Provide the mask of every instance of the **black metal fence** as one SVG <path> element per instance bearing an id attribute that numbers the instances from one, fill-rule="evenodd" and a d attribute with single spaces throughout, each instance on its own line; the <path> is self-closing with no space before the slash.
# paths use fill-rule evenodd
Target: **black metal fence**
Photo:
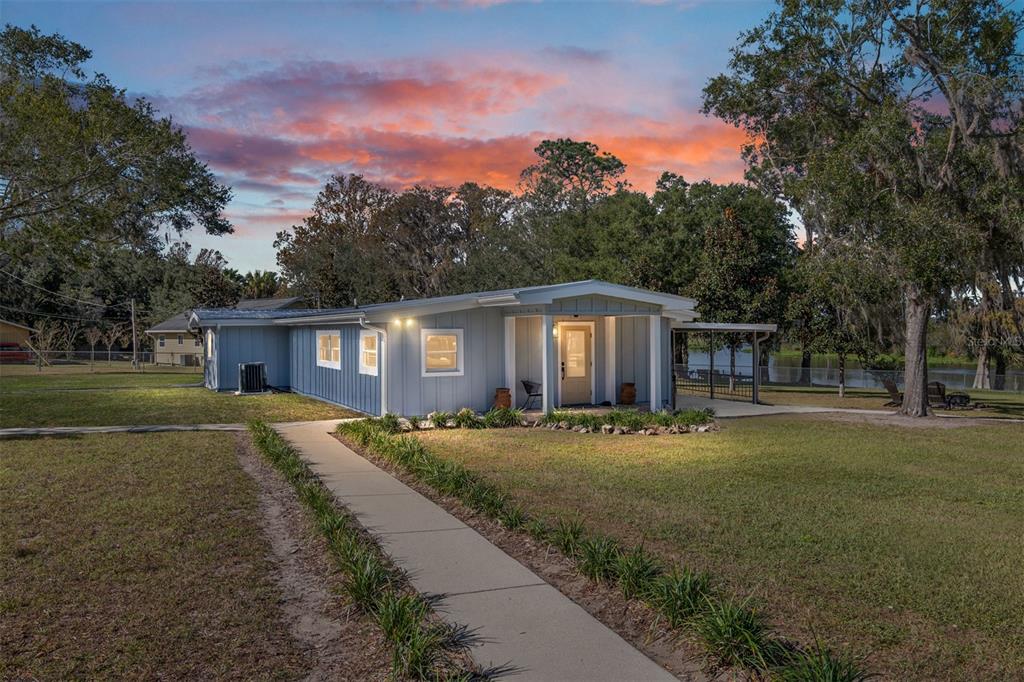
<path id="1" fill-rule="evenodd" d="M 753 399 L 754 377 L 748 368 L 745 372 L 738 367 L 735 373 L 730 373 L 727 366 L 723 372 L 718 366 L 712 367 L 708 364 L 690 364 L 674 364 L 674 371 L 676 391 L 704 395 L 715 398 L 740 399 L 749 401 Z"/>

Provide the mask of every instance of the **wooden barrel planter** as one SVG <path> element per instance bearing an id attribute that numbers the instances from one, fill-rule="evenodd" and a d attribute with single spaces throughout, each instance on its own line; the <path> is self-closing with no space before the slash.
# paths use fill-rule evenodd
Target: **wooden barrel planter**
<path id="1" fill-rule="evenodd" d="M 635 383 L 623 383 L 620 389 L 619 400 L 619 404 L 626 405 L 631 405 L 635 403 L 636 397 L 636 392 Z"/>
<path id="2" fill-rule="evenodd" d="M 493 407 L 500 409 L 507 409 L 511 407 L 511 392 L 509 388 L 502 387 L 495 390 Z"/>

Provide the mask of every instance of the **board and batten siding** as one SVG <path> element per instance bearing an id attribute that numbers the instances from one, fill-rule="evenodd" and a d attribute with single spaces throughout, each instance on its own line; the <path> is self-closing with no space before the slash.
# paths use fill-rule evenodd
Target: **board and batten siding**
<path id="1" fill-rule="evenodd" d="M 216 390 L 238 390 L 238 367 L 239 363 L 262 362 L 266 364 L 268 385 L 276 388 L 288 389 L 290 385 L 289 348 L 288 329 L 265 326 L 222 326 L 216 331 L 214 344 L 216 356 L 214 371 L 217 378 Z"/>
<path id="2" fill-rule="evenodd" d="M 557 299 L 547 306 L 548 312 L 553 315 L 572 314 L 595 314 L 599 315 L 636 314 L 660 314 L 660 306 L 600 295 L 590 295 Z"/>
<path id="3" fill-rule="evenodd" d="M 496 388 L 504 386 L 504 322 L 500 309 L 486 308 L 427 315 L 400 322 L 392 321 L 387 322 L 388 338 L 387 362 L 388 408 L 390 412 L 405 415 L 424 415 L 435 410 L 456 411 L 466 406 L 482 412 L 491 408 Z M 421 329 L 463 329 L 463 372 L 461 376 L 422 377 Z"/>
<path id="4" fill-rule="evenodd" d="M 291 391 L 336 404 L 368 414 L 380 416 L 381 395 L 380 370 L 376 376 L 359 373 L 359 341 L 361 326 L 353 324 L 292 327 L 290 331 L 291 343 Z M 340 369 L 317 366 L 317 331 L 338 331 L 340 339 Z M 378 337 L 378 348 L 382 347 Z"/>

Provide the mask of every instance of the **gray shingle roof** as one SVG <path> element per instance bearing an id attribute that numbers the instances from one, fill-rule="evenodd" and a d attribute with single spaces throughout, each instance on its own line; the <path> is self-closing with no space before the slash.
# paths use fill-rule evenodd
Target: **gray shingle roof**
<path id="1" fill-rule="evenodd" d="M 241 299 L 234 308 L 239 310 L 274 310 L 290 308 L 301 301 L 301 297 L 281 297 L 279 298 Z"/>
<path id="2" fill-rule="evenodd" d="M 146 333 L 157 332 L 184 332 L 188 330 L 188 318 L 189 316 L 187 312 L 183 312 L 153 326 L 145 330 Z"/>

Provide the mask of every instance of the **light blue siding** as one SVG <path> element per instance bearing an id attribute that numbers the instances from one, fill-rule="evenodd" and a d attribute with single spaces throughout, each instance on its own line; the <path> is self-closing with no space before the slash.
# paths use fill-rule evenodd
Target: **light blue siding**
<path id="1" fill-rule="evenodd" d="M 282 389 L 288 389 L 290 385 L 290 372 L 288 330 L 283 328 L 264 326 L 225 326 L 218 329 L 215 336 L 215 346 L 217 358 L 215 372 L 218 390 L 238 390 L 238 367 L 239 363 L 264 362 L 267 370 L 267 379 L 270 386 Z"/>
<path id="2" fill-rule="evenodd" d="M 466 407 L 482 411 L 489 409 L 493 402 L 495 389 L 504 386 L 504 323 L 501 311 L 495 307 L 429 315 L 413 318 L 411 324 L 391 321 L 388 326 L 388 408 L 390 412 L 406 415 L 424 415 L 435 410 L 453 411 Z M 464 354 L 462 376 L 434 377 L 422 377 L 420 329 L 463 329 Z"/>
<path id="3" fill-rule="evenodd" d="M 314 327 L 295 327 L 291 329 L 291 389 L 295 392 L 347 407 L 368 414 L 379 415 L 381 402 L 380 395 L 381 384 L 379 376 L 359 374 L 359 337 L 362 326 L 350 325 L 330 325 Z M 316 334 L 318 330 L 339 331 L 341 369 L 317 366 L 317 347 Z"/>
<path id="4" fill-rule="evenodd" d="M 617 390 L 624 383 L 634 383 L 636 388 L 637 402 L 647 402 L 650 372 L 649 358 L 650 352 L 649 326 L 647 316 L 623 317 L 617 319 L 616 344 L 617 348 L 616 369 L 617 378 L 615 384 Z"/>
<path id="5" fill-rule="evenodd" d="M 557 299 L 547 306 L 548 311 L 553 315 L 566 314 L 636 314 L 645 313 L 656 314 L 660 313 L 660 307 L 655 305 L 598 295 L 585 296 Z"/>

